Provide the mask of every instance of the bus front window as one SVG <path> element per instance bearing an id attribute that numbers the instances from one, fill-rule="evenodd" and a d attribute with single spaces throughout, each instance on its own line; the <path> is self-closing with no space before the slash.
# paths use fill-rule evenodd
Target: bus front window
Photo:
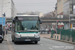
<path id="1" fill-rule="evenodd" d="M 17 31 L 22 30 L 22 31 L 29 30 L 39 30 L 39 25 L 40 25 L 39 21 L 17 21 Z"/>

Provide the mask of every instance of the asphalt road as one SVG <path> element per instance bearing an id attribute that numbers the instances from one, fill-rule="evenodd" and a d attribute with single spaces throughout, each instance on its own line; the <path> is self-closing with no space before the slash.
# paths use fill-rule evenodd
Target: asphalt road
<path id="1" fill-rule="evenodd" d="M 17 44 L 14 44 L 11 40 L 11 34 L 8 34 L 6 38 L 8 40 L 6 41 L 2 41 L 4 42 L 0 44 L 0 50 L 75 50 L 75 45 L 67 43 L 57 41 L 44 38 L 41 38 L 41 42 L 40 40 L 38 44 L 28 43 L 21 42 Z"/>

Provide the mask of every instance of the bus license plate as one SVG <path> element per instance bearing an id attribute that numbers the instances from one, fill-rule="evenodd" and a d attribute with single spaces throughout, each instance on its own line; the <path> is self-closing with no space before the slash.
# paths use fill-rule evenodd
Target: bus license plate
<path id="1" fill-rule="evenodd" d="M 25 41 L 32 41 L 29 39 L 25 39 Z"/>

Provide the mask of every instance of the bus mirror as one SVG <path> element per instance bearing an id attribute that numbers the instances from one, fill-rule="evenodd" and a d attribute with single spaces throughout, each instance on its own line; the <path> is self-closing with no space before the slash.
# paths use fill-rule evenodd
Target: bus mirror
<path id="1" fill-rule="evenodd" d="M 42 24 L 42 22 L 39 23 Z"/>
<path id="2" fill-rule="evenodd" d="M 15 23 L 15 20 L 13 20 L 13 23 Z"/>
<path id="3" fill-rule="evenodd" d="M 42 24 L 42 21 L 40 19 L 40 24 Z"/>

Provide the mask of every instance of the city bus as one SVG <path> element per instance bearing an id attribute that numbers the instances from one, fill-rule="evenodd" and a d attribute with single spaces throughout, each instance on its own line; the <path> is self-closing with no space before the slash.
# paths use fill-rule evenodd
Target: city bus
<path id="1" fill-rule="evenodd" d="M 25 15 L 27 16 L 23 15 L 17 15 L 12 21 L 12 34 L 11 39 L 12 37 L 12 43 L 13 41 L 16 45 L 17 42 L 23 42 L 21 41 L 30 42 L 35 42 L 35 44 L 39 43 L 37 42 L 40 41 L 40 27 L 41 21 L 38 15 Z"/>

